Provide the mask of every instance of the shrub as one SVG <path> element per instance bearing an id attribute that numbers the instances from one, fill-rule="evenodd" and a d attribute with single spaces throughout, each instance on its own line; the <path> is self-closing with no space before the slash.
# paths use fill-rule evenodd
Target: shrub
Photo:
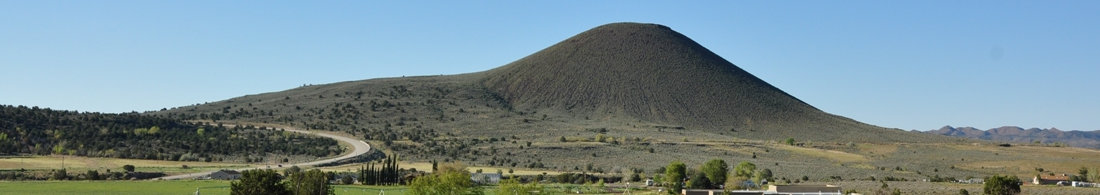
<path id="1" fill-rule="evenodd" d="M 995 175 L 985 179 L 985 183 L 983 189 L 984 194 L 997 195 L 1008 195 L 1019 194 L 1021 191 L 1020 187 L 1021 183 L 1020 179 L 1015 176 L 999 175 Z"/>

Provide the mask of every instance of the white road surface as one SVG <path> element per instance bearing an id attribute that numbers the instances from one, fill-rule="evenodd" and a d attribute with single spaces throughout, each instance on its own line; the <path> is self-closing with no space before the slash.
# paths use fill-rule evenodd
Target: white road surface
<path id="1" fill-rule="evenodd" d="M 356 138 L 344 136 L 322 131 L 309 131 L 286 127 L 284 130 L 298 133 L 315 135 L 334 139 L 340 142 L 344 142 L 352 147 L 350 151 L 344 155 L 333 158 L 323 159 L 315 161 L 290 164 L 282 164 L 283 167 L 297 166 L 301 167 L 314 166 L 322 164 L 330 163 L 355 157 L 366 153 L 370 151 L 371 147 L 365 142 Z M 194 178 L 207 175 L 216 171 L 203 172 L 168 176 L 158 178 L 154 178 L 154 180 L 172 180 Z M 278 166 L 276 165 L 254 165 L 248 168 L 234 169 L 240 171 L 255 169 L 267 168 L 270 166 Z M 274 169 L 278 167 L 270 167 Z"/>

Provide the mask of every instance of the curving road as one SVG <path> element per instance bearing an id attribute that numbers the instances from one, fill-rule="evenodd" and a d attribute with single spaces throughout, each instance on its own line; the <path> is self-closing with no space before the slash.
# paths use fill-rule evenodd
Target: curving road
<path id="1" fill-rule="evenodd" d="M 301 167 L 314 166 L 322 164 L 330 163 L 355 157 L 369 152 L 371 148 L 370 145 L 363 141 L 356 138 L 344 136 L 322 131 L 312 131 L 296 129 L 291 127 L 282 127 L 284 130 L 297 133 L 315 135 L 334 139 L 352 146 L 351 151 L 343 155 L 333 158 L 323 159 L 314 161 L 291 164 L 284 164 L 283 167 L 297 166 Z M 214 171 L 202 172 L 185 174 L 168 176 L 152 179 L 155 180 L 173 180 L 191 178 L 195 178 L 213 173 Z M 240 171 L 264 168 L 268 168 L 270 165 L 253 165 L 253 167 L 236 169 L 235 170 Z M 232 125 L 225 125 L 231 127 Z"/>

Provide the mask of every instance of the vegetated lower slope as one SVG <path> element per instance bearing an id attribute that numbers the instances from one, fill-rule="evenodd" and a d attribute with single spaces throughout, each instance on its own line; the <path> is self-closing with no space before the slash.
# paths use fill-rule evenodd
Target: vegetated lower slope
<path id="1" fill-rule="evenodd" d="M 241 121 L 279 124 L 345 132 L 362 137 L 386 151 L 399 153 L 405 161 L 460 161 L 473 165 L 521 167 L 567 171 L 583 170 L 592 165 L 590 171 L 660 166 L 668 161 L 652 159 L 680 159 L 690 162 L 712 158 L 748 159 L 758 154 L 762 164 L 795 163 L 790 169 L 812 171 L 821 169 L 820 165 L 800 158 L 801 153 L 776 149 L 775 141 L 792 138 L 809 146 L 857 143 L 942 143 L 960 141 L 943 136 L 881 128 L 823 112 L 781 91 L 719 57 L 682 35 L 658 24 L 616 23 L 597 27 L 517 61 L 493 70 L 459 75 L 387 78 L 304 86 L 284 91 L 242 96 L 226 100 L 176 108 L 149 114 L 187 120 Z M 855 171 L 846 168 L 828 170 L 841 174 Z"/>
<path id="2" fill-rule="evenodd" d="M 241 127 L 228 128 L 221 126 L 193 124 L 162 117 L 141 115 L 137 113 L 107 114 L 95 113 L 83 113 L 72 111 L 58 111 L 33 107 L 0 105 L 0 154 L 36 154 L 40 155 L 59 154 L 100 157 L 186 161 L 258 161 L 268 157 L 300 156 L 314 158 L 337 154 L 342 150 L 334 140 L 319 137 L 303 136 L 290 133 Z"/>
<path id="3" fill-rule="evenodd" d="M 956 127 L 946 126 L 937 130 L 927 131 L 927 133 L 950 136 L 970 138 L 986 140 L 1024 143 L 1055 144 L 1061 144 L 1075 147 L 1096 148 L 1100 149 L 1100 130 L 1096 131 L 1063 131 L 1056 128 L 1045 129 L 1035 128 L 1024 129 L 1016 126 L 1007 126 L 985 130 L 984 131 L 973 127 Z"/>

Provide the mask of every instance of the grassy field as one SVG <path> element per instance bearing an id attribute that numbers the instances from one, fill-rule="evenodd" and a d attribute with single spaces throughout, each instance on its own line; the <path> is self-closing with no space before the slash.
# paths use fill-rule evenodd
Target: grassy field
<path id="1" fill-rule="evenodd" d="M 191 194 L 200 188 L 202 194 L 229 194 L 229 181 L 188 181 L 184 180 L 182 181 L 16 181 L 14 182 L 10 181 L 0 182 L 0 194 L 84 194 L 88 195 L 105 194 Z"/>
<path id="2" fill-rule="evenodd" d="M 240 168 L 248 166 L 247 164 L 227 163 L 191 162 L 173 161 L 148 160 L 128 159 L 84 157 L 74 156 L 30 156 L 28 157 L 0 157 L 0 170 L 16 170 L 20 169 L 35 170 L 43 170 L 60 169 L 63 167 L 71 173 L 81 173 L 87 170 L 96 170 L 104 172 L 108 169 L 115 171 L 121 171 L 123 165 L 134 165 L 139 172 L 163 172 L 167 174 L 189 173 L 225 169 Z M 186 165 L 189 167 L 184 169 L 182 165 Z"/>
<path id="3" fill-rule="evenodd" d="M 214 180 L 178 180 L 176 181 L 14 181 L 0 182 L 0 194 L 37 194 L 41 195 L 64 194 L 79 194 L 86 195 L 109 194 L 144 194 L 148 195 L 163 194 L 193 194 L 197 189 L 202 194 L 230 194 L 230 182 Z M 406 187 L 374 186 L 346 185 L 334 185 L 336 194 L 377 194 L 383 189 L 387 195 L 401 195 L 406 191 Z"/>
<path id="4" fill-rule="evenodd" d="M 68 194 L 96 195 L 101 194 L 145 194 L 149 195 L 162 194 L 192 194 L 197 190 L 202 194 L 211 194 L 218 195 L 229 194 L 230 181 L 192 180 L 179 180 L 175 181 L 17 181 L 0 182 L 0 194 L 37 194 L 41 195 Z M 334 192 L 339 195 L 364 194 L 379 194 L 383 191 L 388 195 L 404 195 L 409 189 L 404 186 L 374 186 L 352 185 L 334 185 Z M 585 186 L 568 184 L 547 184 L 544 188 L 549 191 L 565 193 L 566 191 L 583 190 Z M 656 192 L 645 189 L 632 189 L 631 194 L 656 194 Z M 495 186 L 488 186 L 481 188 L 489 195 L 495 195 Z M 607 192 L 599 194 L 618 194 L 626 191 L 622 188 L 616 188 L 615 192 Z"/>

